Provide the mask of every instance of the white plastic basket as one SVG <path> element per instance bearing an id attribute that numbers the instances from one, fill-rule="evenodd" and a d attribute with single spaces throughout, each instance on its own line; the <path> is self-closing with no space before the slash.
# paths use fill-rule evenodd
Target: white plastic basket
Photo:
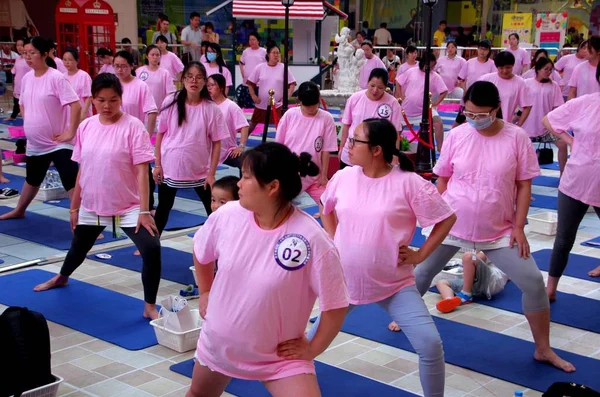
<path id="1" fill-rule="evenodd" d="M 194 279 L 196 287 L 197 286 L 199 285 L 197 277 L 196 272 L 195 266 L 192 266 L 189 268 L 193 274 Z"/>
<path id="2" fill-rule="evenodd" d="M 68 194 L 66 190 L 61 186 L 56 188 L 40 188 L 38 194 L 36 195 L 36 199 L 44 201 L 57 200 L 64 199 L 68 198 Z"/>
<path id="3" fill-rule="evenodd" d="M 166 329 L 162 326 L 163 318 L 159 318 L 150 322 L 150 323 L 154 328 L 157 340 L 160 345 L 181 353 L 187 352 L 195 349 L 196 348 L 203 320 L 200 316 L 199 310 L 189 310 L 194 318 L 194 322 L 198 324 L 197 328 L 184 332 L 177 332 Z"/>
<path id="4" fill-rule="evenodd" d="M 534 232 L 542 234 L 551 236 L 556 235 L 557 229 L 558 218 L 557 213 L 551 212 L 544 212 L 536 214 L 527 216 L 530 230 Z"/>
<path id="5" fill-rule="evenodd" d="M 21 394 L 21 397 L 56 397 L 58 393 L 59 385 L 65 380 L 57 375 L 53 377 L 57 380 L 50 384 L 33 389 L 25 392 Z"/>

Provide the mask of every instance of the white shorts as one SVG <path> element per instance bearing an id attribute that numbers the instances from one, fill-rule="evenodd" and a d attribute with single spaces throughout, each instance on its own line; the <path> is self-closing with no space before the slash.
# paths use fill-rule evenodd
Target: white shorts
<path id="1" fill-rule="evenodd" d="M 461 251 L 466 252 L 473 251 L 477 252 L 481 251 L 505 248 L 509 247 L 510 239 L 509 235 L 500 237 L 500 238 L 493 241 L 481 242 L 475 242 L 462 239 L 449 234 L 441 244 L 461 248 Z M 428 238 L 433 228 L 434 227 L 422 228 L 422 235 Z"/>
<path id="2" fill-rule="evenodd" d="M 136 227 L 138 222 L 140 208 L 136 207 L 121 215 L 115 216 L 99 216 L 95 213 L 88 211 L 81 207 L 79 210 L 79 216 L 78 225 L 103 226 L 112 227 L 114 222 L 117 227 Z"/>
<path id="3" fill-rule="evenodd" d="M 407 118 L 409 122 L 412 126 L 419 126 L 422 120 L 422 116 L 420 114 L 419 116 L 409 117 L 407 115 Z M 437 117 L 435 116 L 439 117 L 439 115 L 436 109 L 434 108 L 432 108 L 432 118 Z"/>

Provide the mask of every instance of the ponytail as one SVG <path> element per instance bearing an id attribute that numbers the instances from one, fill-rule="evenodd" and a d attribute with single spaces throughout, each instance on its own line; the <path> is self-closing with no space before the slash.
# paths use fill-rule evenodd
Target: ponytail
<path id="1" fill-rule="evenodd" d="M 415 168 L 413 163 L 406 154 L 402 153 L 396 146 L 398 137 L 398 133 L 394 125 L 386 119 L 370 118 L 363 121 L 363 128 L 371 147 L 380 146 L 382 150 L 384 159 L 386 163 L 391 164 L 393 160 L 393 156 L 397 156 L 399 159 L 399 166 L 400 170 L 408 172 L 414 172 Z"/>
<path id="2" fill-rule="evenodd" d="M 395 154 L 399 159 L 399 165 L 400 170 L 408 172 L 415 172 L 415 167 L 413 161 L 403 152 L 397 149 L 395 150 Z"/>
<path id="3" fill-rule="evenodd" d="M 301 177 L 310 176 L 317 176 L 320 172 L 319 168 L 312 160 L 312 155 L 306 152 L 302 152 L 298 157 L 299 163 L 299 173 Z"/>

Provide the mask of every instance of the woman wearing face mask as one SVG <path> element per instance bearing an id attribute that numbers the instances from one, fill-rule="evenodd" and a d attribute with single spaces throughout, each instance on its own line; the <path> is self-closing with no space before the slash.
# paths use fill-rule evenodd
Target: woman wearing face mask
<path id="1" fill-rule="evenodd" d="M 588 59 L 574 69 L 568 84 L 570 88 L 568 98 L 569 100 L 578 97 L 596 92 L 600 92 L 600 86 L 595 83 L 595 74 L 597 67 L 600 62 L 600 36 L 594 35 L 589 38 L 588 43 Z"/>
<path id="2" fill-rule="evenodd" d="M 159 48 L 161 57 L 160 60 L 160 67 L 167 70 L 171 75 L 174 81 L 178 81 L 183 70 L 184 66 L 181 60 L 173 53 L 169 51 L 167 47 L 169 43 L 166 37 L 159 35 L 156 41 L 156 46 Z"/>
<path id="3" fill-rule="evenodd" d="M 523 311 L 532 331 L 535 344 L 534 358 L 539 361 L 546 362 L 570 373 L 576 369 L 569 363 L 563 360 L 551 349 L 549 337 L 550 319 L 549 303 L 542 275 L 530 253 L 530 249 L 524 230 L 531 197 L 532 179 L 541 174 L 535 152 L 526 132 L 522 129 L 501 119 L 500 98 L 498 90 L 493 83 L 481 81 L 473 83 L 464 97 L 467 123 L 453 129 L 446 139 L 444 150 L 433 170 L 439 177 L 437 184 L 438 190 L 452 208 L 456 209 L 457 221 L 443 243 L 422 263 L 415 268 L 416 285 L 422 295 L 426 293 L 433 279 L 460 249 L 483 251 L 490 260 L 514 282 L 523 293 Z"/>
<path id="4" fill-rule="evenodd" d="M 63 62 L 68 72 L 65 75 L 71 84 L 78 96 L 79 96 L 82 108 L 81 117 L 82 120 L 92 116 L 91 103 L 92 99 L 91 90 L 92 80 L 88 73 L 78 68 L 79 55 L 75 50 L 67 49 L 63 55 Z"/>
<path id="5" fill-rule="evenodd" d="M 21 89 L 21 83 L 23 78 L 25 74 L 31 70 L 26 61 L 24 55 L 24 39 L 17 39 L 16 44 L 16 48 L 19 55 L 15 62 L 12 72 L 14 74 L 13 87 L 13 108 L 11 116 L 5 119 L 5 121 L 14 121 L 18 116 L 20 112 L 19 100 Z"/>
<path id="6" fill-rule="evenodd" d="M 462 68 L 467 62 L 465 59 L 457 55 L 457 45 L 453 42 L 448 42 L 446 48 L 446 55 L 439 58 L 436 63 L 434 70 L 436 72 L 441 76 L 448 90 L 447 98 L 462 99 L 464 91 L 459 85 L 458 76 Z"/>
<path id="7" fill-rule="evenodd" d="M 254 108 L 254 103 L 247 88 L 247 80 L 257 66 L 262 63 L 266 62 L 266 49 L 260 46 L 260 36 L 255 32 L 249 34 L 249 47 L 244 50 L 240 59 L 240 69 L 243 79 L 242 89 L 239 101 L 240 106 L 247 108 Z"/>
<path id="8" fill-rule="evenodd" d="M 147 84 L 152 94 L 156 105 L 158 106 L 162 104 L 167 95 L 174 93 L 176 90 L 171 74 L 166 69 L 160 68 L 161 56 L 159 48 L 155 45 L 150 45 L 146 50 L 148 65 L 140 67 L 136 71 L 136 75 L 139 79 Z"/>
<path id="9" fill-rule="evenodd" d="M 536 78 L 537 74 L 535 69 L 535 65 L 539 59 L 544 58 L 550 59 L 547 50 L 543 49 L 538 49 L 535 54 L 532 63 L 533 67 L 526 71 L 521 77 L 526 80 L 528 79 L 532 79 Z M 550 76 L 551 80 L 557 82 L 562 89 L 563 84 L 563 80 L 558 72 L 554 68 Z"/>
<path id="10" fill-rule="evenodd" d="M 577 66 L 582 63 L 587 61 L 588 55 L 588 51 L 587 49 L 588 43 L 587 39 L 578 45 L 577 53 L 563 56 L 556 62 L 555 67 L 557 71 L 562 73 L 562 78 L 563 84 L 562 93 L 565 100 L 568 98 L 570 88 L 569 86 L 569 82 L 575 68 Z"/>
<path id="11" fill-rule="evenodd" d="M 221 48 L 218 44 L 214 43 L 209 43 L 205 56 L 208 62 L 203 64 L 206 70 L 207 76 L 210 76 L 214 74 L 218 74 L 223 75 L 226 81 L 226 88 L 224 94 L 227 97 L 229 89 L 233 84 L 231 74 L 224 61 L 222 56 L 222 52 Z"/>
<path id="12" fill-rule="evenodd" d="M 401 109 L 395 97 L 387 93 L 386 89 L 388 82 L 388 75 L 386 70 L 382 69 L 373 69 L 369 77 L 367 89 L 356 92 L 347 100 L 346 105 L 342 119 L 341 141 L 340 146 L 342 150 L 340 158 L 340 169 L 352 164 L 349 157 L 350 142 L 350 138 L 353 138 L 354 131 L 366 118 L 382 118 L 390 120 L 399 132 L 402 130 L 402 118 Z"/>

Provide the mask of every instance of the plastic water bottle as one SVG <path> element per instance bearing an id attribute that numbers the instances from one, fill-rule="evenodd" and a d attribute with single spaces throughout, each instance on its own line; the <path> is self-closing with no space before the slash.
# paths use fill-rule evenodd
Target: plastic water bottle
<path id="1" fill-rule="evenodd" d="M 515 391 L 514 393 L 514 397 L 523 397 L 523 391 Z"/>

